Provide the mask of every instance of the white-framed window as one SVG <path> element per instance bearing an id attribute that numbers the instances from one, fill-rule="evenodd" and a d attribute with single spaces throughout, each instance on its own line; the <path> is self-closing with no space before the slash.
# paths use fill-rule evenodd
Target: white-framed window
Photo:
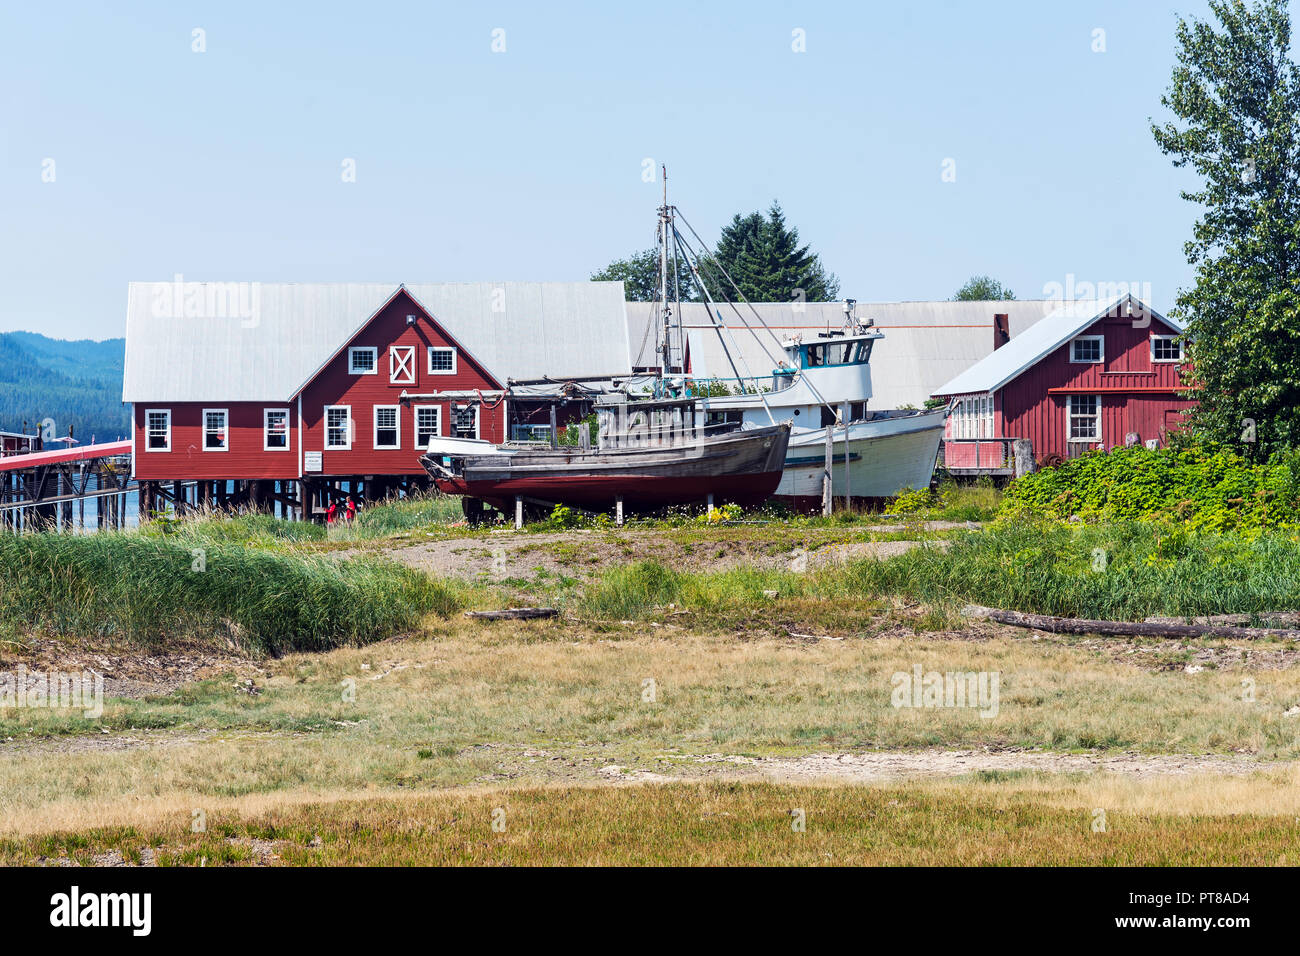
<path id="1" fill-rule="evenodd" d="M 1150 340 L 1151 344 L 1151 357 L 1153 362 L 1181 362 L 1183 358 L 1182 340 L 1176 335 L 1152 335 Z"/>
<path id="2" fill-rule="evenodd" d="M 203 431 L 202 447 L 204 451 L 228 451 L 229 447 L 228 409 L 202 409 Z"/>
<path id="3" fill-rule="evenodd" d="M 264 451 L 282 450 L 287 452 L 290 448 L 289 409 L 285 408 L 266 408 L 264 412 Z"/>
<path id="4" fill-rule="evenodd" d="M 415 442 L 414 447 L 418 450 L 423 451 L 427 449 L 430 440 L 441 435 L 440 419 L 441 407 L 436 405 L 417 405 L 413 407 L 415 433 Z"/>
<path id="5" fill-rule="evenodd" d="M 324 410 L 325 428 L 325 449 L 330 450 L 350 450 L 352 443 L 352 427 L 350 406 L 343 405 L 339 406 L 326 406 Z"/>
<path id="6" fill-rule="evenodd" d="M 455 347 L 445 347 L 429 346 L 428 351 L 428 368 L 429 374 L 451 375 L 457 372 L 457 357 Z"/>
<path id="7" fill-rule="evenodd" d="M 993 413 L 994 403 L 991 395 L 977 395 L 958 399 L 954 406 L 950 419 L 950 438 L 993 438 L 994 430 Z"/>
<path id="8" fill-rule="evenodd" d="M 452 426 L 452 437 L 477 439 L 479 435 L 479 405 L 453 405 L 451 418 Z"/>
<path id="9" fill-rule="evenodd" d="M 400 449 L 400 406 L 391 405 L 389 406 L 375 406 L 373 410 L 374 416 L 374 437 L 373 448 L 378 449 Z"/>
<path id="10" fill-rule="evenodd" d="M 1070 342 L 1070 363 L 1099 363 L 1104 361 L 1104 335 L 1085 335 L 1077 337 Z"/>
<path id="11" fill-rule="evenodd" d="M 393 346 L 389 348 L 390 368 L 390 383 L 415 385 L 416 375 L 415 346 Z"/>
<path id="12" fill-rule="evenodd" d="M 146 435 L 145 450 L 152 452 L 167 452 L 171 450 L 172 419 L 171 410 L 167 409 L 147 409 L 145 413 L 145 431 Z"/>
<path id="13" fill-rule="evenodd" d="M 377 347 L 349 347 L 348 352 L 348 369 L 350 375 L 368 375 L 377 373 Z"/>
<path id="14" fill-rule="evenodd" d="M 1101 441 L 1101 397 L 1096 395 L 1073 395 L 1068 398 L 1067 414 L 1068 418 L 1068 439 L 1072 442 L 1083 442 L 1096 443 Z"/>

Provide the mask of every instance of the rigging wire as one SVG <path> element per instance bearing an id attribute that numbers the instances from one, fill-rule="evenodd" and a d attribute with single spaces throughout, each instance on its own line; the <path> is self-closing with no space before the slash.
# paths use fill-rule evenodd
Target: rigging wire
<path id="1" fill-rule="evenodd" d="M 721 263 L 714 256 L 713 263 L 732 286 L 736 293 L 771 337 L 780 345 L 783 353 L 785 349 L 779 338 L 753 306 L 747 299 Z M 785 360 L 777 360 L 767 348 L 758 334 L 745 317 L 736 307 L 735 302 L 727 302 L 745 327 L 754 337 L 757 343 L 771 361 L 777 365 L 785 365 Z M 813 383 L 805 376 L 800 376 L 819 403 L 834 415 L 838 415 L 839 410 L 825 399 Z M 696 232 L 678 209 L 677 214 L 702 248 L 708 248 Z M 724 328 L 719 317 L 714 323 L 714 327 L 720 330 Z M 706 289 L 705 296 L 709 296 Z M 691 248 L 687 243 L 687 249 Z M 721 331 L 719 337 L 721 342 Z"/>
<path id="2" fill-rule="evenodd" d="M 758 379 L 754 376 L 744 356 L 737 347 L 737 351 L 741 364 L 745 367 L 746 376 L 754 383 L 755 391 L 758 396 L 772 423 L 776 425 L 776 420 Z M 741 378 L 721 333 L 725 326 L 719 322 L 715 322 L 715 326 L 719 331 L 719 338 L 733 371 L 737 371 L 737 378 L 743 383 L 744 378 Z M 680 233 L 674 228 L 673 233 L 676 243 L 682 246 L 682 250 L 685 254 L 689 248 Z M 701 279 L 701 287 L 710 306 L 714 303 L 708 291 L 704 286 Z M 698 272 L 692 266 L 692 271 L 698 276 Z M 733 337 L 733 345 L 737 345 Z"/>
<path id="3" fill-rule="evenodd" d="M 776 343 L 779 349 L 784 353 L 784 344 L 744 295 L 721 263 L 715 257 L 711 257 L 711 262 L 732 286 L 740 300 L 753 312 L 755 317 Z M 779 360 L 769 351 L 745 318 L 736 308 L 734 301 L 729 301 L 728 304 L 754 336 L 759 345 L 763 348 L 769 359 L 775 363 L 780 364 Z M 702 250 L 707 249 L 707 245 L 684 216 L 680 217 Z"/>

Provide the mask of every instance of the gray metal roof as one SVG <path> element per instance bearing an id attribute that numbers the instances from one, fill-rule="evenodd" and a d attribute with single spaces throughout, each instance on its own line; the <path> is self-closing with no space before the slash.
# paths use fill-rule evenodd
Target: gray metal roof
<path id="1" fill-rule="evenodd" d="M 933 394 L 947 396 L 995 391 L 1100 319 L 1118 309 L 1126 311 L 1131 303 L 1135 312 L 1145 308 L 1152 320 L 1161 322 L 1178 331 L 1184 330 L 1180 324 L 1161 315 L 1132 296 L 1126 295 L 1104 300 L 1078 300 L 1061 305 L 1030 328 L 1003 346 L 933 390 Z"/>
<path id="2" fill-rule="evenodd" d="M 875 344 L 872 359 L 873 407 L 881 409 L 923 404 L 938 387 L 994 351 L 993 315 L 1007 313 L 1009 329 L 1013 341 L 1059 304 L 1053 300 L 1014 300 L 1010 301 L 857 303 L 854 314 L 858 320 L 872 319 L 885 336 Z M 844 321 L 843 303 L 782 303 L 756 303 L 753 307 L 780 339 L 798 331 L 839 329 Z M 692 368 L 697 376 L 734 377 L 725 352 L 710 322 L 705 303 L 682 303 L 682 316 L 690 345 Z M 770 373 L 771 359 L 728 304 L 718 306 L 730 336 L 726 344 L 743 356 L 753 374 L 760 376 Z M 653 303 L 629 302 L 627 308 L 630 341 L 636 368 L 655 365 L 653 336 L 645 333 L 653 315 Z M 775 356 L 781 354 L 773 339 L 759 327 L 760 339 Z M 736 307 L 757 328 L 754 317 L 742 303 Z"/>
<path id="3" fill-rule="evenodd" d="M 131 282 L 128 289 L 124 402 L 288 400 L 399 290 L 399 283 L 185 283 L 180 296 L 172 283 Z M 622 374 L 629 371 L 626 310 L 622 282 L 482 282 L 476 283 L 409 284 L 404 287 L 459 343 L 498 379 Z"/>

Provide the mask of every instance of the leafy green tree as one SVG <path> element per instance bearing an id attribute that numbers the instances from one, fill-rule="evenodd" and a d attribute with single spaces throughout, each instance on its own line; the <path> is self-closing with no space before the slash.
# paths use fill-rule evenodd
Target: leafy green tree
<path id="1" fill-rule="evenodd" d="M 1006 301 L 1015 299 L 1015 293 L 1008 287 L 1003 285 L 998 281 L 987 275 L 979 275 L 971 277 L 956 293 L 950 301 Z"/>
<path id="2" fill-rule="evenodd" d="M 615 260 L 590 278 L 594 281 L 623 281 L 627 301 L 653 301 L 659 298 L 661 287 L 661 269 L 658 249 L 647 249 L 624 259 Z M 674 287 L 671 266 L 669 278 L 669 300 L 680 298 L 683 302 L 697 299 L 698 294 L 690 269 L 679 255 L 677 262 L 677 286 Z"/>
<path id="3" fill-rule="evenodd" d="M 1264 0 L 1250 5 L 1234 0 L 1209 0 L 1216 23 L 1180 19 L 1176 32 L 1178 54 L 1171 85 L 1161 102 L 1177 119 L 1151 128 L 1157 143 L 1177 167 L 1190 167 L 1199 177 L 1200 186 L 1181 195 L 1203 209 L 1184 251 L 1197 272 L 1194 287 L 1180 291 L 1173 314 L 1187 323 L 1187 355 L 1193 367 L 1187 383 L 1199 403 L 1188 419 L 1194 435 L 1212 442 L 1234 445 L 1254 459 L 1300 442 L 1300 76 L 1290 54 L 1290 23 L 1284 0 Z"/>
<path id="4" fill-rule="evenodd" d="M 737 214 L 723 230 L 712 256 L 706 260 L 701 270 L 711 295 L 720 300 L 736 299 L 735 290 L 722 274 L 723 268 L 749 301 L 832 301 L 838 297 L 839 287 L 838 278 L 826 270 L 817 254 L 811 252 L 808 244 L 801 245 L 798 230 L 787 225 L 784 212 L 775 200 L 766 215 L 757 211 L 744 216 Z"/>

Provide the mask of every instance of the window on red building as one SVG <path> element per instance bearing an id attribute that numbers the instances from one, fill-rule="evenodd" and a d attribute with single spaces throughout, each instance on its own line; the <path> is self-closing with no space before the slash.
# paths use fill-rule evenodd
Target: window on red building
<path id="1" fill-rule="evenodd" d="M 1100 408 L 1101 401 L 1099 396 L 1089 395 L 1070 396 L 1068 411 L 1069 441 L 1098 442 L 1101 438 Z"/>

